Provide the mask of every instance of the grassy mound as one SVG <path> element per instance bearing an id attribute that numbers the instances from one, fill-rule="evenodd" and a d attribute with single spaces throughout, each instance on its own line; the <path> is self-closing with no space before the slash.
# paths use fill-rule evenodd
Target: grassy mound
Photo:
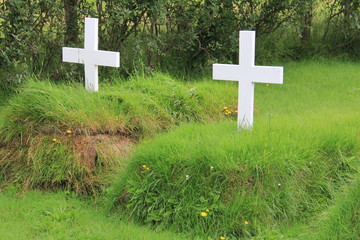
<path id="1" fill-rule="evenodd" d="M 18 93 L 9 100 L 1 110 L 0 119 L 0 182 L 20 182 L 27 188 L 41 187 L 46 188 L 64 187 L 80 192 L 97 192 L 107 181 L 107 173 L 119 167 L 124 162 L 124 158 L 139 138 L 148 137 L 177 125 L 182 122 L 203 122 L 223 118 L 222 107 L 225 102 L 233 102 L 235 97 L 229 97 L 227 91 L 233 87 L 229 84 L 221 88 L 204 83 L 199 83 L 197 87 L 185 85 L 165 75 L 157 74 L 148 78 L 136 77 L 132 79 L 114 84 L 103 85 L 101 91 L 96 93 L 87 93 L 81 85 L 58 85 L 47 82 L 33 81 L 28 81 Z M 215 92 L 217 97 L 210 97 Z"/>
<path id="2" fill-rule="evenodd" d="M 292 63 L 285 67 L 285 84 L 280 86 L 256 84 L 255 121 L 253 131 L 237 133 L 235 123 L 224 123 L 217 125 L 194 126 L 190 125 L 181 127 L 173 132 L 159 136 L 150 142 L 144 142 L 136 149 L 125 175 L 120 176 L 114 188 L 115 205 L 139 222 L 184 231 L 194 231 L 203 235 L 218 237 L 225 235 L 230 238 L 265 236 L 274 229 L 282 230 L 293 226 L 305 224 L 332 204 L 332 200 L 341 186 L 348 184 L 359 172 L 359 131 L 360 127 L 359 96 L 359 83 L 358 64 L 330 62 L 316 62 Z"/>
<path id="3" fill-rule="evenodd" d="M 225 123 L 216 125 L 196 126 L 192 125 L 180 127 L 175 131 L 158 137 L 151 141 L 141 144 L 132 158 L 126 176 L 120 178 L 116 189 L 118 206 L 139 222 L 184 231 L 194 230 L 199 233 L 216 237 L 222 236 L 235 237 L 253 236 L 270 227 L 292 224 L 300 219 L 305 219 L 324 209 L 333 197 L 336 189 L 347 182 L 359 169 L 359 158 L 358 133 L 354 130 L 355 124 L 351 121 L 344 127 L 335 129 L 322 122 L 311 127 L 287 126 L 282 123 L 273 123 L 270 128 L 266 122 L 260 121 L 252 132 L 235 132 L 235 124 Z"/>
<path id="4" fill-rule="evenodd" d="M 360 235 L 360 178 L 359 175 L 352 184 L 339 193 L 335 199 L 335 203 L 322 217 L 319 225 L 317 229 L 317 234 L 312 239 L 326 240 L 337 239 L 351 240 L 352 239 L 359 239 Z"/>

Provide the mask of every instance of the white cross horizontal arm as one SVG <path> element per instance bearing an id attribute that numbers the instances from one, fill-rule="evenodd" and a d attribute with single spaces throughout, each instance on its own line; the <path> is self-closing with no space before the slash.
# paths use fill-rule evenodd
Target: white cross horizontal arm
<path id="1" fill-rule="evenodd" d="M 120 56 L 119 52 L 101 51 L 100 50 L 96 51 L 89 51 L 85 50 L 85 55 L 86 63 L 87 63 L 100 66 L 117 67 L 121 66 L 120 65 Z"/>
<path id="2" fill-rule="evenodd" d="M 84 49 L 74 48 L 64 47 L 63 50 L 63 61 L 66 62 L 76 63 L 89 64 L 101 66 L 118 67 L 120 66 L 120 55 L 118 52 L 102 51 L 91 51 Z"/>
<path id="3" fill-rule="evenodd" d="M 283 67 L 260 66 L 255 66 L 248 69 L 252 72 L 250 73 L 251 77 L 251 81 L 253 82 L 262 83 L 283 84 Z"/>
<path id="4" fill-rule="evenodd" d="M 239 65 L 223 64 L 213 64 L 213 80 L 238 81 L 248 81 L 262 83 L 266 83 L 283 84 L 283 67 L 258 66 L 254 66 L 248 67 Z"/>
<path id="5" fill-rule="evenodd" d="M 240 68 L 240 66 L 239 65 L 223 64 L 213 64 L 213 79 L 216 80 L 235 81 L 240 81 L 240 77 L 243 78 L 245 77 L 241 75 L 244 73 L 243 72 Z"/>
<path id="6" fill-rule="evenodd" d="M 63 47 L 62 50 L 62 58 L 63 62 L 77 63 L 81 63 L 84 64 L 85 62 L 85 50 L 83 49 L 75 48 Z"/>

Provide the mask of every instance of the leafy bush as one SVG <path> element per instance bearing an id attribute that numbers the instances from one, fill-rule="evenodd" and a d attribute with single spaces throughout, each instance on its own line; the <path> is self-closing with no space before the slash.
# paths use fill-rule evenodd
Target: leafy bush
<path id="1" fill-rule="evenodd" d="M 359 59 L 358 44 L 360 40 L 358 32 L 359 27 L 358 16 L 360 5 L 359 0 L 329 1 L 318 1 L 290 0 L 286 1 L 268 0 L 263 1 L 251 0 L 241 1 L 221 0 L 205 1 L 177 0 L 159 1 L 161 0 L 141 1 L 121 0 L 117 1 L 103 0 L 92 1 L 52 0 L 8 0 L 0 2 L 0 7 L 3 12 L 0 16 L 0 54 L 0 82 L 15 82 L 24 81 L 29 74 L 51 76 L 52 81 L 79 80 L 83 77 L 83 67 L 76 64 L 61 63 L 61 47 L 66 46 L 82 47 L 84 17 L 90 16 L 99 18 L 99 49 L 121 51 L 122 67 L 118 69 L 101 69 L 100 74 L 106 77 L 110 74 L 128 76 L 137 71 L 165 70 L 177 73 L 187 73 L 196 74 L 210 71 L 212 62 L 224 62 L 233 63 L 238 62 L 238 30 L 257 30 L 257 44 L 262 47 L 257 48 L 258 63 L 263 63 L 276 60 L 301 59 L 315 56 L 337 57 Z"/>

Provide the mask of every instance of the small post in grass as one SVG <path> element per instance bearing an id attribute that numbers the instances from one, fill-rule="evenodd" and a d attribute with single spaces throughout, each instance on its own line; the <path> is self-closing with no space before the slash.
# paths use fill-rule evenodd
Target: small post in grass
<path id="1" fill-rule="evenodd" d="M 239 65 L 223 64 L 213 64 L 213 79 L 217 80 L 238 81 L 239 83 L 238 108 L 238 130 L 245 129 L 252 129 L 253 123 L 254 99 L 254 82 L 283 84 L 283 67 L 255 66 L 255 31 L 240 31 L 239 58 Z"/>
<path id="2" fill-rule="evenodd" d="M 94 92 L 98 91 L 98 66 L 120 67 L 120 56 L 119 52 L 101 51 L 98 50 L 98 18 L 85 18 L 85 26 L 84 45 L 84 49 L 64 47 L 62 49 L 62 57 L 64 62 L 76 63 L 80 63 L 85 65 L 85 87 L 87 91 Z"/>

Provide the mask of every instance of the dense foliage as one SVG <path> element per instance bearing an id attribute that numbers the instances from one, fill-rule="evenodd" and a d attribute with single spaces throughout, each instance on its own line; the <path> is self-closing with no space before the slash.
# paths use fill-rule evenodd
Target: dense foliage
<path id="1" fill-rule="evenodd" d="M 145 1 L 115 0 L 37 0 L 33 1 L 21 0 L 3 0 L 0 4 L 0 53 L 1 81 L 20 81 L 30 73 L 50 75 L 53 80 L 58 80 L 80 78 L 83 66 L 75 64 L 61 64 L 61 46 L 82 46 L 84 17 L 97 17 L 100 21 L 99 35 L 100 39 L 100 49 L 120 51 L 122 65 L 120 69 L 102 69 L 102 74 L 120 73 L 125 76 L 139 70 L 148 72 L 154 69 L 168 70 L 175 72 L 197 72 L 210 69 L 210 64 L 214 62 L 237 62 L 238 30 L 257 30 L 257 58 L 259 62 L 281 59 L 298 59 L 315 55 L 347 57 L 359 59 L 360 55 L 359 47 L 360 43 L 359 20 L 360 0 L 323 1 L 317 0 L 288 0 L 284 1 L 270 0 L 259 1 L 255 0 L 234 1 L 230 0 L 151 0 Z"/>

